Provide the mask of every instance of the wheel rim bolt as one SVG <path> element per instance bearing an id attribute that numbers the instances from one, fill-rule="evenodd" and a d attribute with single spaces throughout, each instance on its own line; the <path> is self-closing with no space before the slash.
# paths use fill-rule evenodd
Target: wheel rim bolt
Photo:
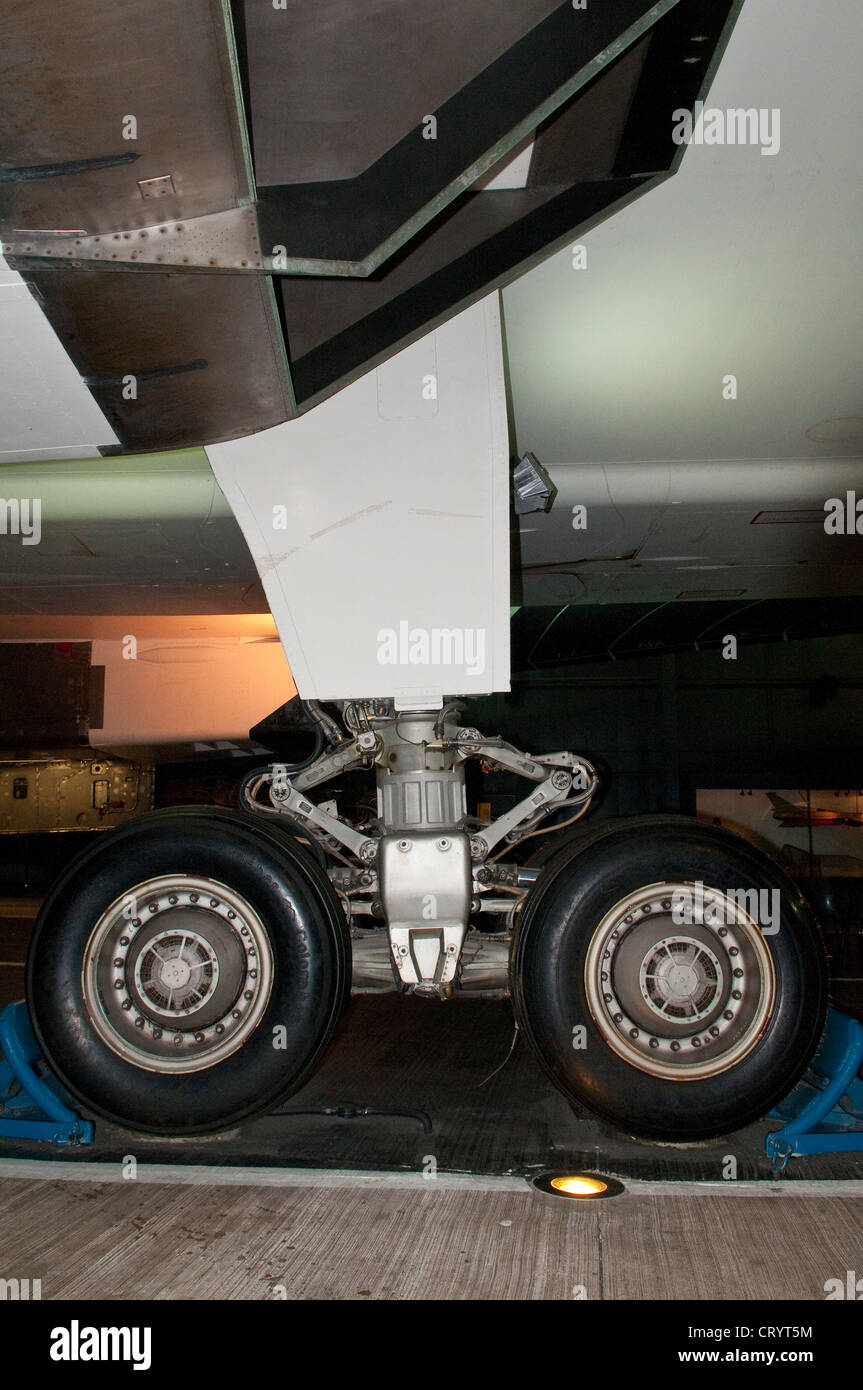
<path id="1" fill-rule="evenodd" d="M 116 958 L 113 963 L 115 968 L 122 968 L 123 964 L 123 958 Z"/>
<path id="2" fill-rule="evenodd" d="M 251 1000 L 253 996 L 251 991 L 244 991 L 244 998 L 247 1000 Z"/>
<path id="3" fill-rule="evenodd" d="M 701 1047 L 701 1038 L 696 1037 L 692 1039 L 692 1047 Z"/>
<path id="4" fill-rule="evenodd" d="M 176 894 L 170 894 L 169 897 L 169 903 L 172 905 L 176 905 L 178 901 L 178 898 Z"/>
<path id="5" fill-rule="evenodd" d="M 728 934 L 727 928 L 721 927 L 718 932 L 718 934 L 721 938 L 725 938 Z"/>
<path id="6" fill-rule="evenodd" d="M 118 980 L 114 982 L 114 988 L 117 990 L 122 990 L 124 987 L 124 980 Z"/>
<path id="7" fill-rule="evenodd" d="M 232 1010 L 232 1017 L 235 1019 L 239 1019 L 241 1015 L 240 1016 L 240 1011 L 235 1009 L 236 1010 Z"/>
<path id="8" fill-rule="evenodd" d="M 742 992 L 738 990 L 734 990 L 736 991 L 732 991 L 732 998 L 739 1001 L 742 997 Z"/>
<path id="9" fill-rule="evenodd" d="M 734 977 L 739 979 L 743 977 L 743 970 L 737 967 L 733 972 Z"/>
<path id="10" fill-rule="evenodd" d="M 194 892 L 189 894 L 191 903 L 197 903 L 199 899 L 199 895 Z"/>
<path id="11" fill-rule="evenodd" d="M 144 1028 L 144 1020 L 141 1016 L 135 1019 L 135 1026 L 138 1028 Z"/>
<path id="12" fill-rule="evenodd" d="M 163 1034 L 161 1028 L 153 1028 L 153 1036 L 154 1040 L 160 1040 Z"/>
<path id="13" fill-rule="evenodd" d="M 631 1029 L 629 1034 L 632 1039 L 636 1039 L 639 1037 L 639 1033 L 636 1028 Z"/>
<path id="14" fill-rule="evenodd" d="M 125 947 L 129 945 L 130 938 L 126 937 L 122 937 L 119 943 L 121 947 Z"/>
<path id="15" fill-rule="evenodd" d="M 123 1002 L 122 1007 L 124 1011 L 130 1010 L 132 1006 L 131 1001 L 127 999 Z"/>
<path id="16" fill-rule="evenodd" d="M 677 1041 L 673 1041 L 671 1044 L 671 1050 L 674 1052 L 678 1052 L 680 1049 L 680 1043 Z"/>
<path id="17" fill-rule="evenodd" d="M 623 1013 L 618 1013 L 614 1015 L 614 1021 L 619 1024 L 623 1021 Z"/>
<path id="18" fill-rule="evenodd" d="M 650 1038 L 649 1042 L 649 1046 L 653 1049 L 658 1048 L 659 1044 L 658 1040 L 655 1038 Z"/>
<path id="19" fill-rule="evenodd" d="M 195 1041 L 199 1043 L 204 1041 L 204 1034 L 200 1032 L 196 1032 L 194 1035 Z"/>

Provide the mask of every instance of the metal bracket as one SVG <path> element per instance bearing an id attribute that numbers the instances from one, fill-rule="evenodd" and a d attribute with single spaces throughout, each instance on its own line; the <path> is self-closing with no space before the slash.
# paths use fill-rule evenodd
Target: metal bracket
<path id="1" fill-rule="evenodd" d="M 569 780 L 564 788 L 558 788 L 555 784 L 555 779 L 561 775 L 554 773 L 507 813 L 485 828 L 471 837 L 471 856 L 476 860 L 484 859 L 490 851 L 505 835 L 531 816 L 558 802 L 566 800 L 571 785 Z"/>
<path id="2" fill-rule="evenodd" d="M 329 753 L 324 753 L 307 768 L 295 775 L 291 784 L 299 791 L 321 784 L 340 772 L 365 765 L 379 750 L 381 742 L 377 735 L 363 732 L 351 740 L 346 740 Z M 275 770 L 281 765 L 275 764 Z"/>
<path id="3" fill-rule="evenodd" d="M 80 230 L 16 229 L 2 247 L 4 256 L 39 261 L 42 269 L 51 264 L 62 264 L 76 268 L 92 267 L 152 270 L 162 271 L 171 267 L 209 272 L 245 270 L 272 273 L 271 259 L 261 254 L 256 206 L 249 205 L 194 218 L 161 222 L 141 228 L 123 228 L 98 235 L 89 235 Z"/>
<path id="4" fill-rule="evenodd" d="M 271 789 L 271 799 L 278 808 L 282 808 L 304 824 L 314 825 L 325 834 L 330 835 L 338 840 L 354 853 L 364 863 L 371 863 L 376 856 L 377 848 L 375 839 L 356 831 L 337 818 L 323 811 L 294 788 L 288 778 L 274 782 Z"/>

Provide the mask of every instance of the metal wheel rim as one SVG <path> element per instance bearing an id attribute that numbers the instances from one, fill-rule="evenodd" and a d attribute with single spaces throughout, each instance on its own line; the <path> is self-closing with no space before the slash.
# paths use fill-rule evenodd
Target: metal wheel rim
<path id="1" fill-rule="evenodd" d="M 144 880 L 115 900 L 98 919 L 87 944 L 82 971 L 82 995 L 94 1029 L 113 1052 L 136 1067 L 155 1072 L 180 1074 L 205 1070 L 236 1052 L 255 1031 L 268 1004 L 275 970 L 269 939 L 259 915 L 242 895 L 218 881 L 198 876 L 173 874 Z"/>
<path id="2" fill-rule="evenodd" d="M 700 897 L 696 883 L 664 881 L 645 886 L 625 896 L 606 913 L 592 938 L 585 962 L 585 987 L 592 1017 L 604 1040 L 624 1060 L 650 1076 L 678 1081 L 695 1081 L 718 1075 L 739 1063 L 754 1047 L 766 1027 L 775 1003 L 776 981 L 772 958 L 757 923 L 736 900 L 721 890 L 705 886 Z M 671 914 L 689 902 L 691 923 L 675 923 Z"/>

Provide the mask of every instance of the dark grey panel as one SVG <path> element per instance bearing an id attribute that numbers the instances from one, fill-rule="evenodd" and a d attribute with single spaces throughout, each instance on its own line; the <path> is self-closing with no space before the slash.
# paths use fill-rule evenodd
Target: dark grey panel
<path id="1" fill-rule="evenodd" d="M 457 262 L 531 217 L 543 218 L 543 210 L 575 183 L 605 184 L 609 199 L 623 190 L 612 178 L 622 134 L 650 43 L 649 35 L 625 54 L 590 87 L 576 95 L 537 131 L 527 188 L 464 194 L 374 276 L 363 279 L 284 277 L 277 283 L 283 299 L 291 358 L 294 363 L 390 304 L 395 312 L 398 300 L 427 281 L 430 287 L 424 305 L 430 307 L 435 296 L 431 278 L 456 267 Z M 533 248 L 527 233 L 512 250 L 520 260 Z M 485 279 L 478 279 L 475 292 L 483 293 L 496 266 L 490 255 Z M 575 223 L 566 225 L 566 234 L 577 229 Z M 481 271 L 480 261 L 473 262 L 473 272 Z"/>
<path id="2" fill-rule="evenodd" d="M 0 120 L 3 178 L 0 182 L 0 221 L 4 229 L 66 228 L 99 233 L 220 211 L 250 196 L 230 47 L 221 0 L 60 0 L 38 5 L 31 0 L 4 0 L 0 52 Z M 173 187 L 166 195 L 144 198 L 138 182 L 170 175 Z M 125 117 L 136 117 L 137 139 L 123 138 Z"/>
<path id="3" fill-rule="evenodd" d="M 51 322 L 127 450 L 169 449 L 241 436 L 282 422 L 293 410 L 268 278 L 238 274 L 137 273 L 67 268 L 27 273 Z M 137 398 L 131 398 L 130 375 Z"/>
<path id="4" fill-rule="evenodd" d="M 393 0 L 288 0 L 284 10 L 256 0 L 234 9 L 243 13 L 248 64 L 256 179 L 260 186 L 355 178 L 409 132 L 560 5 L 560 0 L 485 0 L 481 5 L 462 0 L 411 1 Z"/>
<path id="5" fill-rule="evenodd" d="M 257 169 L 262 244 L 265 250 L 279 245 L 302 272 L 328 273 L 327 263 L 341 274 L 366 274 L 378 267 L 529 132 L 556 111 L 571 95 L 602 75 L 628 47 L 677 6 L 680 0 L 616 0 L 615 6 L 592 6 L 582 12 L 564 2 L 492 62 L 479 68 L 455 94 L 430 114 L 435 121 L 434 138 L 427 138 L 421 110 L 406 134 L 397 133 L 386 152 L 357 177 L 268 186 Z M 421 85 L 425 59 L 412 55 L 412 78 Z M 478 10 L 465 6 L 475 26 L 479 21 Z"/>
<path id="6" fill-rule="evenodd" d="M 307 409 L 484 294 L 511 280 L 674 172 L 682 152 L 672 139 L 672 112 L 704 96 L 739 7 L 737 0 L 679 0 L 644 37 L 624 49 L 539 126 L 526 189 L 462 193 L 367 279 L 282 277 L 279 283 L 293 384 L 299 410 Z"/>

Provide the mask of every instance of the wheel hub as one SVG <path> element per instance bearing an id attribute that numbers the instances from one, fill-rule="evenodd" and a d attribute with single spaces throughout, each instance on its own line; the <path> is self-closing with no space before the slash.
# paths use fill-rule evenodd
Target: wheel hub
<path id="1" fill-rule="evenodd" d="M 605 915 L 592 939 L 585 963 L 585 983 L 592 1016 L 607 1043 L 630 1064 L 651 1075 L 678 1080 L 704 1079 L 736 1065 L 757 1042 L 771 1013 L 775 996 L 773 963 L 756 923 L 719 889 L 705 890 L 703 911 L 683 930 L 675 924 L 671 903 L 693 894 L 694 884 L 662 882 L 631 892 Z"/>
<path id="2" fill-rule="evenodd" d="M 639 974 L 641 992 L 649 1008 L 661 1019 L 701 1019 L 709 1014 L 721 993 L 724 980 L 722 968 L 715 954 L 701 942 L 688 937 L 664 937 L 649 950 L 642 963 Z"/>
<path id="3" fill-rule="evenodd" d="M 102 1040 L 128 1062 L 152 1071 L 193 1072 L 213 1065 L 241 1047 L 256 1028 L 269 998 L 273 977 L 272 955 L 266 931 L 256 912 L 240 894 L 212 880 L 184 875 L 145 880 L 111 905 L 96 924 L 85 955 L 82 985 L 88 1012 Z"/>
<path id="4" fill-rule="evenodd" d="M 139 954 L 135 968 L 135 982 L 139 994 L 155 1012 L 171 1017 L 185 1017 L 202 1004 L 218 985 L 220 969 L 218 955 L 209 942 L 190 927 L 183 930 L 179 924 L 177 930 L 161 934 L 149 942 Z M 190 914 L 177 913 L 180 918 Z"/>

